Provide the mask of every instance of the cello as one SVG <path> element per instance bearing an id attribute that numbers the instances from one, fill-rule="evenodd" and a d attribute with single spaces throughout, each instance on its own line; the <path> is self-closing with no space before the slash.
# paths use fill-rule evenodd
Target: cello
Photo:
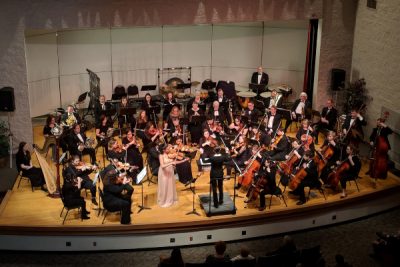
<path id="1" fill-rule="evenodd" d="M 339 164 L 328 176 L 327 180 L 327 184 L 328 184 L 334 189 L 336 188 L 344 172 L 350 169 L 350 164 L 347 158 Z"/>
<path id="2" fill-rule="evenodd" d="M 292 190 L 296 190 L 299 185 L 304 179 L 307 175 L 308 174 L 305 168 L 300 168 L 297 172 L 296 174 L 292 174 L 292 177 L 289 183 L 289 188 Z"/>
<path id="3" fill-rule="evenodd" d="M 321 152 L 317 151 L 316 150 L 316 154 L 314 157 L 314 162 L 316 163 L 318 170 L 318 175 L 320 176 L 323 169 L 326 165 L 329 159 L 333 156 L 335 151 L 331 145 L 327 144 L 327 146 L 323 148 Z"/>
<path id="4" fill-rule="evenodd" d="M 253 182 L 251 185 L 246 195 L 247 199 L 248 202 L 253 201 L 255 201 L 258 197 L 261 191 L 268 183 L 268 181 L 265 175 L 261 175 L 263 176 L 260 176 L 255 184 Z"/>
<path id="5" fill-rule="evenodd" d="M 243 185 L 241 186 L 246 186 L 250 185 L 253 180 L 255 173 L 259 170 L 261 166 L 260 162 L 256 160 L 257 156 L 257 154 L 261 152 L 264 148 L 260 148 L 253 156 L 250 160 L 246 168 L 241 176 L 239 176 L 238 180 L 238 184 Z"/>

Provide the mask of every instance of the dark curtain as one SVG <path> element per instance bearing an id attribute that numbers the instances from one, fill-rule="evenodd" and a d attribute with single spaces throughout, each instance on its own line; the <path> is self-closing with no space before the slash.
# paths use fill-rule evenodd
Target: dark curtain
<path id="1" fill-rule="evenodd" d="M 316 48 L 317 43 L 318 25 L 318 19 L 311 19 L 309 23 L 308 38 L 307 50 L 305 70 L 304 77 L 303 91 L 307 93 L 308 97 L 308 99 L 312 102 L 313 89 L 315 68 Z"/>

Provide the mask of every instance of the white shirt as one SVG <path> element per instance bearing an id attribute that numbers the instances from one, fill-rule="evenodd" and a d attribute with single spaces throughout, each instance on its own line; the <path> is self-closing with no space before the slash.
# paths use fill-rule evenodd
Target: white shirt
<path id="1" fill-rule="evenodd" d="M 77 136 L 79 140 L 83 143 L 84 143 L 84 141 L 82 136 L 79 132 L 77 135 Z"/>
<path id="2" fill-rule="evenodd" d="M 298 114 L 302 114 L 304 110 L 305 106 L 305 103 L 301 101 L 300 101 L 297 107 L 296 108 L 295 113 Z"/>
<path id="3" fill-rule="evenodd" d="M 259 72 L 258 74 L 258 81 L 257 79 L 258 83 L 259 85 L 260 83 L 262 78 L 262 73 L 260 74 Z"/>
<path id="4" fill-rule="evenodd" d="M 275 115 L 271 115 L 269 118 L 268 122 L 267 127 L 268 128 L 272 129 L 273 127 L 273 123 Z"/>

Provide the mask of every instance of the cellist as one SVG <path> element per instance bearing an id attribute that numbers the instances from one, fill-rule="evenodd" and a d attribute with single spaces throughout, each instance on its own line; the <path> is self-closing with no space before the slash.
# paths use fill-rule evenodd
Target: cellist
<path id="1" fill-rule="evenodd" d="M 360 159 L 357 154 L 358 154 L 358 152 L 357 148 L 352 145 L 348 145 L 346 148 L 346 152 L 348 156 L 347 159 L 343 162 L 348 162 L 350 165 L 348 169 L 343 171 L 341 174 L 340 182 L 342 189 L 342 193 L 340 197 L 340 198 L 344 198 L 347 196 L 346 189 L 346 185 L 347 181 L 356 179 L 358 176 L 359 172 L 361 168 L 361 163 Z"/>
<path id="2" fill-rule="evenodd" d="M 327 181 L 328 176 L 332 170 L 333 167 L 340 158 L 340 148 L 338 144 L 336 143 L 335 139 L 336 135 L 335 132 L 331 131 L 327 133 L 327 137 L 322 145 L 320 149 L 318 149 L 319 154 L 323 155 L 323 153 L 328 147 L 333 150 L 333 155 L 328 159 L 319 159 L 322 160 L 326 160 L 325 165 L 320 171 L 320 177 L 323 182 L 326 183 Z M 318 157 L 318 153 L 316 153 L 316 157 Z"/>
<path id="3" fill-rule="evenodd" d="M 260 170 L 256 178 L 261 179 L 263 178 L 267 180 L 264 182 L 259 194 L 260 204 L 258 208 L 259 211 L 263 211 L 266 207 L 265 202 L 265 196 L 268 194 L 273 194 L 277 188 L 276 183 L 276 173 L 277 169 L 275 165 L 272 165 L 270 161 L 266 159 Z"/>
<path id="4" fill-rule="evenodd" d="M 295 169 L 304 169 L 306 173 L 306 175 L 303 179 L 293 191 L 289 191 L 290 194 L 297 195 L 299 196 L 299 201 L 295 204 L 299 205 L 302 205 L 306 203 L 306 199 L 304 191 L 304 188 L 307 187 L 314 188 L 320 186 L 320 183 L 318 178 L 318 174 L 317 167 L 312 157 L 312 155 L 311 151 L 308 151 L 304 153 L 302 164 Z M 294 179 L 295 177 L 291 178 Z"/>
<path id="5" fill-rule="evenodd" d="M 244 169 L 243 173 L 244 174 L 239 177 L 237 185 L 236 184 L 235 189 L 240 189 L 242 185 L 246 186 L 250 185 L 252 181 L 254 178 L 254 173 L 258 171 L 261 165 L 261 164 L 263 157 L 260 152 L 264 148 L 261 148 L 257 145 L 253 145 L 251 149 L 251 157 L 246 161 L 244 163 L 246 166 L 245 171 Z"/>
<path id="6" fill-rule="evenodd" d="M 389 143 L 388 136 L 393 133 L 392 129 L 388 127 L 385 123 L 385 119 L 380 117 L 377 121 L 377 127 L 373 128 L 370 138 L 370 144 L 373 150 L 372 151 L 370 167 L 369 171 L 366 174 L 374 178 L 380 178 L 385 179 L 387 176 L 388 167 L 387 163 L 388 159 L 388 152 L 391 148 Z"/>
<path id="7" fill-rule="evenodd" d="M 271 150 L 267 152 L 267 155 L 274 161 L 281 161 L 285 160 L 285 156 L 290 152 L 291 148 L 291 144 L 288 138 L 285 134 L 283 128 L 278 128 L 276 137 L 271 140 L 271 147 L 270 145 Z"/>

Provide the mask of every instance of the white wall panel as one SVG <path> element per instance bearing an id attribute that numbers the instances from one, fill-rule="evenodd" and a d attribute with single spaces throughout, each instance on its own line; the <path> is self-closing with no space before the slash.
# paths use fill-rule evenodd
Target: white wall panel
<path id="1" fill-rule="evenodd" d="M 162 32 L 161 27 L 156 27 L 152 28 L 138 28 L 116 29 L 111 29 L 112 51 L 112 71 L 128 71 L 140 69 L 156 69 L 161 67 L 162 54 L 161 56 L 162 48 Z"/>
<path id="2" fill-rule="evenodd" d="M 304 70 L 306 58 L 307 44 L 307 40 L 308 36 L 307 29 L 289 28 L 265 28 L 264 31 L 263 58 L 263 67 L 269 68 L 287 70 Z"/>
<path id="3" fill-rule="evenodd" d="M 292 87 L 293 91 L 291 95 L 290 95 L 288 99 L 292 102 L 299 97 L 300 92 L 302 92 L 303 88 L 304 75 L 304 71 L 291 71 L 287 70 L 269 69 L 265 69 L 265 71 L 269 74 L 270 80 L 269 85 L 280 84 L 286 84 Z"/>
<path id="4" fill-rule="evenodd" d="M 210 24 L 205 26 L 176 26 L 178 27 L 167 26 L 163 27 L 163 67 L 183 67 L 192 66 L 190 67 L 199 66 L 210 66 L 211 62 L 211 38 L 212 28 Z"/>
<path id="5" fill-rule="evenodd" d="M 42 115 L 47 114 L 53 111 L 58 107 L 60 103 L 58 78 L 50 78 L 52 79 L 47 79 L 28 83 L 29 97 L 30 109 L 30 113 L 31 117 L 41 116 Z"/>
<path id="6" fill-rule="evenodd" d="M 60 71 L 60 75 L 68 75 L 82 73 L 86 73 L 87 68 L 94 72 L 111 71 L 111 58 L 110 35 L 110 29 L 100 29 L 98 30 L 83 30 L 59 32 L 58 39 L 59 49 Z"/>
<path id="7" fill-rule="evenodd" d="M 256 68 L 261 62 L 262 36 L 262 27 L 252 27 L 230 26 L 214 26 L 213 34 L 212 53 L 212 65 L 219 67 L 242 67 Z"/>
<path id="8" fill-rule="evenodd" d="M 58 75 L 58 60 L 57 55 L 56 36 L 55 32 L 51 34 L 44 34 L 36 36 L 32 36 L 26 37 L 26 54 L 27 64 L 28 78 L 28 82 L 37 81 L 45 79 L 57 77 Z"/>

